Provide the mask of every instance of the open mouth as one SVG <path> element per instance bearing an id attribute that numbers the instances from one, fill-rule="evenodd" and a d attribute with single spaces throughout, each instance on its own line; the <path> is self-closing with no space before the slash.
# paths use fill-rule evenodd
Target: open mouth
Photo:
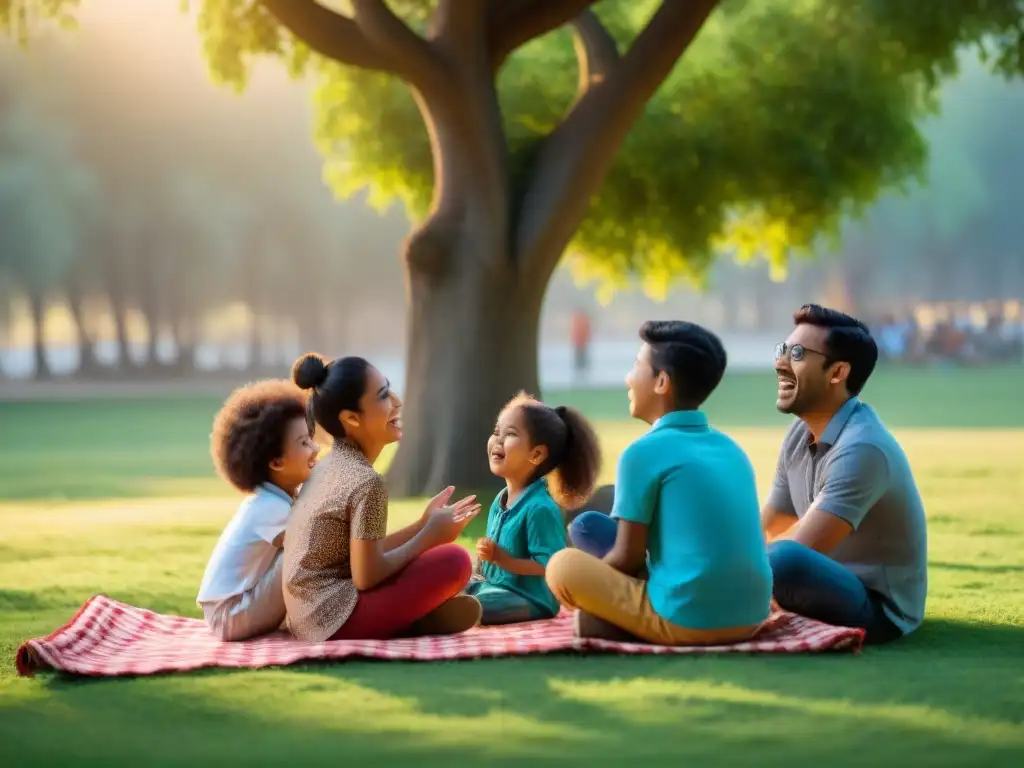
<path id="1" fill-rule="evenodd" d="M 501 461 L 505 458 L 504 453 L 499 451 L 495 451 L 491 453 L 490 457 L 492 461 Z"/>
<path id="2" fill-rule="evenodd" d="M 400 415 L 396 415 L 387 422 L 389 426 L 395 429 L 402 429 L 402 420 Z"/>
<path id="3" fill-rule="evenodd" d="M 795 390 L 796 386 L 795 380 L 787 376 L 779 375 L 778 378 L 778 391 L 780 395 L 786 394 L 790 394 Z"/>
<path id="4" fill-rule="evenodd" d="M 317 462 L 317 456 L 316 458 L 315 456 L 310 459 L 308 463 L 308 467 L 312 470 L 315 466 Z"/>

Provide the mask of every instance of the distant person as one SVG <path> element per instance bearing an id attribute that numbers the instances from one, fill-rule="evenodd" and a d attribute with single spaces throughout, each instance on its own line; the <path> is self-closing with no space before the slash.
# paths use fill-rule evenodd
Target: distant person
<path id="1" fill-rule="evenodd" d="M 1011 312 L 1011 308 L 1009 304 L 1003 307 L 1000 331 L 1000 338 L 1004 346 L 1006 359 L 1013 361 L 1024 359 L 1024 315 L 1020 311 L 1019 307 L 1015 308 L 1016 312 Z"/>
<path id="2" fill-rule="evenodd" d="M 795 330 L 775 350 L 778 385 L 777 410 L 797 417 L 784 440 L 773 485 L 761 515 L 774 577 L 774 597 L 781 608 L 835 625 L 866 629 L 866 643 L 883 643 L 909 634 L 923 622 L 927 585 L 927 543 L 925 513 L 907 456 L 872 408 L 857 398 L 874 369 L 878 354 L 876 344 L 864 324 L 842 312 L 806 304 L 794 314 Z"/>
<path id="3" fill-rule="evenodd" d="M 591 324 L 589 315 L 581 309 L 577 309 L 572 315 L 570 332 L 573 351 L 574 376 L 577 381 L 584 379 L 589 372 L 590 366 Z"/>
<path id="4" fill-rule="evenodd" d="M 521 393 L 501 411 L 487 448 L 491 472 L 506 481 L 506 488 L 496 497 L 490 509 L 485 537 L 476 542 L 480 565 L 480 574 L 465 591 L 479 599 L 483 607 L 483 625 L 505 624 L 552 618 L 559 612 L 559 604 L 545 583 L 545 570 L 551 557 L 566 546 L 563 510 L 582 504 L 592 493 L 600 468 L 600 447 L 594 430 L 577 410 L 560 406 L 553 408 Z"/>
<path id="5" fill-rule="evenodd" d="M 207 565 L 197 599 L 212 632 L 224 641 L 243 640 L 278 629 L 286 617 L 282 591 L 283 539 L 295 494 L 307 479 L 319 453 L 306 419 L 306 399 L 303 392 L 287 380 L 268 380 L 234 391 L 215 418 L 211 437 L 213 462 L 219 474 L 246 496 L 220 536 Z"/>
<path id="6" fill-rule="evenodd" d="M 481 604 L 473 597 L 460 594 L 472 576 L 472 562 L 466 550 L 453 542 L 480 508 L 472 495 L 446 507 L 454 489 L 449 487 L 433 498 L 417 522 L 388 535 L 388 495 L 386 483 L 373 467 L 383 448 L 401 438 L 401 402 L 381 372 L 361 357 L 347 357 L 327 362 L 318 355 L 306 354 L 293 367 L 294 382 L 310 392 L 309 411 L 315 421 L 334 441 L 302 488 L 289 519 L 285 541 L 283 581 L 288 628 L 299 639 L 318 642 L 333 639 L 386 639 L 397 636 L 455 634 L 477 626 L 481 617 Z"/>
<path id="7" fill-rule="evenodd" d="M 612 515 L 585 511 L 569 526 L 574 549 L 565 549 L 550 559 L 546 576 L 550 589 L 563 605 L 576 610 L 577 632 L 580 637 L 639 640 L 666 645 L 702 645 L 740 642 L 751 638 L 770 612 L 772 579 L 759 520 L 755 474 L 748 456 L 731 438 L 711 428 L 699 408 L 718 385 L 726 369 L 727 355 L 718 337 L 698 325 L 684 322 L 648 322 L 639 330 L 643 343 L 627 379 L 630 415 L 651 425 L 650 431 L 627 448 L 619 460 Z"/>
<path id="8" fill-rule="evenodd" d="M 907 331 L 905 324 L 898 322 L 894 315 L 887 314 L 879 331 L 879 346 L 882 356 L 889 361 L 901 361 L 906 357 Z"/>

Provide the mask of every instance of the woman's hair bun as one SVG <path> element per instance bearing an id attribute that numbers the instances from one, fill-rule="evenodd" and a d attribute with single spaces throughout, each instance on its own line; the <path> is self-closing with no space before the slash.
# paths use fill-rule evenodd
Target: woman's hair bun
<path id="1" fill-rule="evenodd" d="M 314 353 L 306 353 L 295 362 L 292 369 L 292 379 L 297 386 L 304 390 L 310 390 L 320 386 L 325 382 L 328 372 L 328 363 L 321 355 Z"/>

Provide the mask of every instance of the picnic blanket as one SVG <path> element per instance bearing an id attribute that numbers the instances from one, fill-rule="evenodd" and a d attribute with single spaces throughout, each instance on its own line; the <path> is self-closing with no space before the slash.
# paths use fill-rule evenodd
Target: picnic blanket
<path id="1" fill-rule="evenodd" d="M 856 652 L 861 648 L 864 632 L 859 629 L 836 627 L 787 613 L 774 614 L 754 640 L 729 646 L 697 647 L 672 647 L 575 638 L 571 613 L 564 612 L 553 620 L 475 629 L 459 635 L 386 640 L 303 642 L 282 631 L 244 642 L 223 642 L 213 637 L 202 620 L 161 614 L 128 605 L 101 595 L 90 598 L 67 625 L 46 637 L 26 641 L 16 652 L 17 671 L 25 677 L 45 668 L 83 676 L 137 676 L 197 669 L 206 667 L 253 668 L 288 665 L 296 662 L 358 658 L 411 661 L 430 661 L 530 655 L 572 651 L 627 654 L 790 653 L 836 651 Z"/>

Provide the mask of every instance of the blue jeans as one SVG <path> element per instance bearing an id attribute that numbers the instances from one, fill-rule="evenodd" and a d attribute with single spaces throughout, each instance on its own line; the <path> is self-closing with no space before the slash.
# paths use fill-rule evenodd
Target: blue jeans
<path id="1" fill-rule="evenodd" d="M 574 548 L 585 552 L 597 558 L 603 558 L 612 548 L 615 542 L 617 531 L 617 521 L 608 515 L 595 511 L 586 511 L 577 516 L 570 524 L 568 530 L 569 541 Z"/>
<path id="2" fill-rule="evenodd" d="M 903 634 L 884 613 L 882 596 L 870 590 L 854 573 L 830 558 L 792 540 L 779 540 L 768 545 L 769 561 L 773 572 L 775 601 L 785 610 L 833 625 L 866 629 L 865 643 L 887 643 L 898 638 Z"/>
<path id="3" fill-rule="evenodd" d="M 540 619 L 552 618 L 527 599 L 516 593 L 478 578 L 474 578 L 464 590 L 463 594 L 474 596 L 480 601 L 483 610 L 481 625 L 486 626 L 528 622 Z"/>

